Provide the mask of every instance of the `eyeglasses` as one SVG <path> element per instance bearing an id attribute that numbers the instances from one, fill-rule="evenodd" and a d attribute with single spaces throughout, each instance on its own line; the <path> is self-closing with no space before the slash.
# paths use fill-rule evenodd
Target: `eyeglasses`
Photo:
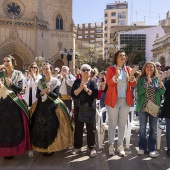
<path id="1" fill-rule="evenodd" d="M 36 69 L 37 67 L 32 66 L 31 68 Z"/>
<path id="2" fill-rule="evenodd" d="M 91 70 L 89 69 L 82 69 L 83 72 L 89 72 Z"/>

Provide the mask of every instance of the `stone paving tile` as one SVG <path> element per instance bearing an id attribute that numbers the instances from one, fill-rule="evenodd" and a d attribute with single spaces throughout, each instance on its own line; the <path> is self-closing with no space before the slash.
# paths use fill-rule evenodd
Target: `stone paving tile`
<path id="1" fill-rule="evenodd" d="M 165 134 L 162 135 L 161 148 L 158 152 L 158 158 L 150 158 L 148 154 L 141 156 L 137 154 L 138 133 L 134 131 L 131 138 L 131 142 L 130 151 L 126 152 L 126 156 L 124 158 L 120 158 L 118 155 L 110 157 L 108 154 L 108 146 L 107 135 L 106 133 L 103 149 L 98 150 L 98 155 L 94 158 L 89 158 L 89 151 L 86 145 L 86 137 L 84 137 L 84 141 L 83 148 L 81 153 L 74 156 L 70 154 L 70 150 L 66 150 L 57 152 L 53 155 L 49 157 L 43 156 L 42 154 L 34 152 L 34 157 L 29 158 L 27 154 L 15 157 L 11 160 L 6 160 L 0 157 L 0 170 L 111 170 L 115 169 L 120 170 L 131 170 L 129 169 L 136 170 L 170 170 L 170 158 L 166 156 L 165 146 L 166 146 L 165 138 Z"/>

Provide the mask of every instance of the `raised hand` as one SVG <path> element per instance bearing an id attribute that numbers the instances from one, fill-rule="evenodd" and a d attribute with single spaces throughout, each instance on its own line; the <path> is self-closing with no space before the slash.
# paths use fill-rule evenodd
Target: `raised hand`
<path id="1" fill-rule="evenodd" d="M 151 78 L 151 74 L 150 71 L 147 75 L 147 79 L 148 83 L 152 82 Z"/>
<path id="2" fill-rule="evenodd" d="M 116 75 L 119 76 L 121 72 L 121 67 L 117 66 L 116 69 Z"/>
<path id="3" fill-rule="evenodd" d="M 45 95 L 44 94 L 49 92 L 49 88 L 46 88 L 41 91 L 41 95 Z"/>

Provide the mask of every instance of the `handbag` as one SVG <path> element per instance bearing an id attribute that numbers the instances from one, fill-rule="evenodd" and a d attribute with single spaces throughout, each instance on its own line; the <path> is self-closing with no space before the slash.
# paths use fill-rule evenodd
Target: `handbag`
<path id="1" fill-rule="evenodd" d="M 88 106 L 84 106 L 80 105 L 79 108 L 79 112 L 78 119 L 80 122 L 87 123 L 93 123 L 95 121 L 96 113 L 96 109 L 92 107 Z"/>
<path id="2" fill-rule="evenodd" d="M 157 117 L 158 115 L 158 111 L 159 113 L 160 106 L 157 105 L 150 100 L 148 100 L 148 102 L 146 106 L 145 111 L 152 115 L 153 117 Z"/>

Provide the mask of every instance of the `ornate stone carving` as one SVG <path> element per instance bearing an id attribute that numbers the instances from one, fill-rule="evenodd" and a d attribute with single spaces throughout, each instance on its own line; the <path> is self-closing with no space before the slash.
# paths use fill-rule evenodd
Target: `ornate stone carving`
<path id="1" fill-rule="evenodd" d="M 19 0 L 5 0 L 3 3 L 3 9 L 4 11 L 7 16 L 12 18 L 15 17 L 13 18 L 18 18 L 22 17 L 25 11 L 25 7 L 23 3 Z"/>

